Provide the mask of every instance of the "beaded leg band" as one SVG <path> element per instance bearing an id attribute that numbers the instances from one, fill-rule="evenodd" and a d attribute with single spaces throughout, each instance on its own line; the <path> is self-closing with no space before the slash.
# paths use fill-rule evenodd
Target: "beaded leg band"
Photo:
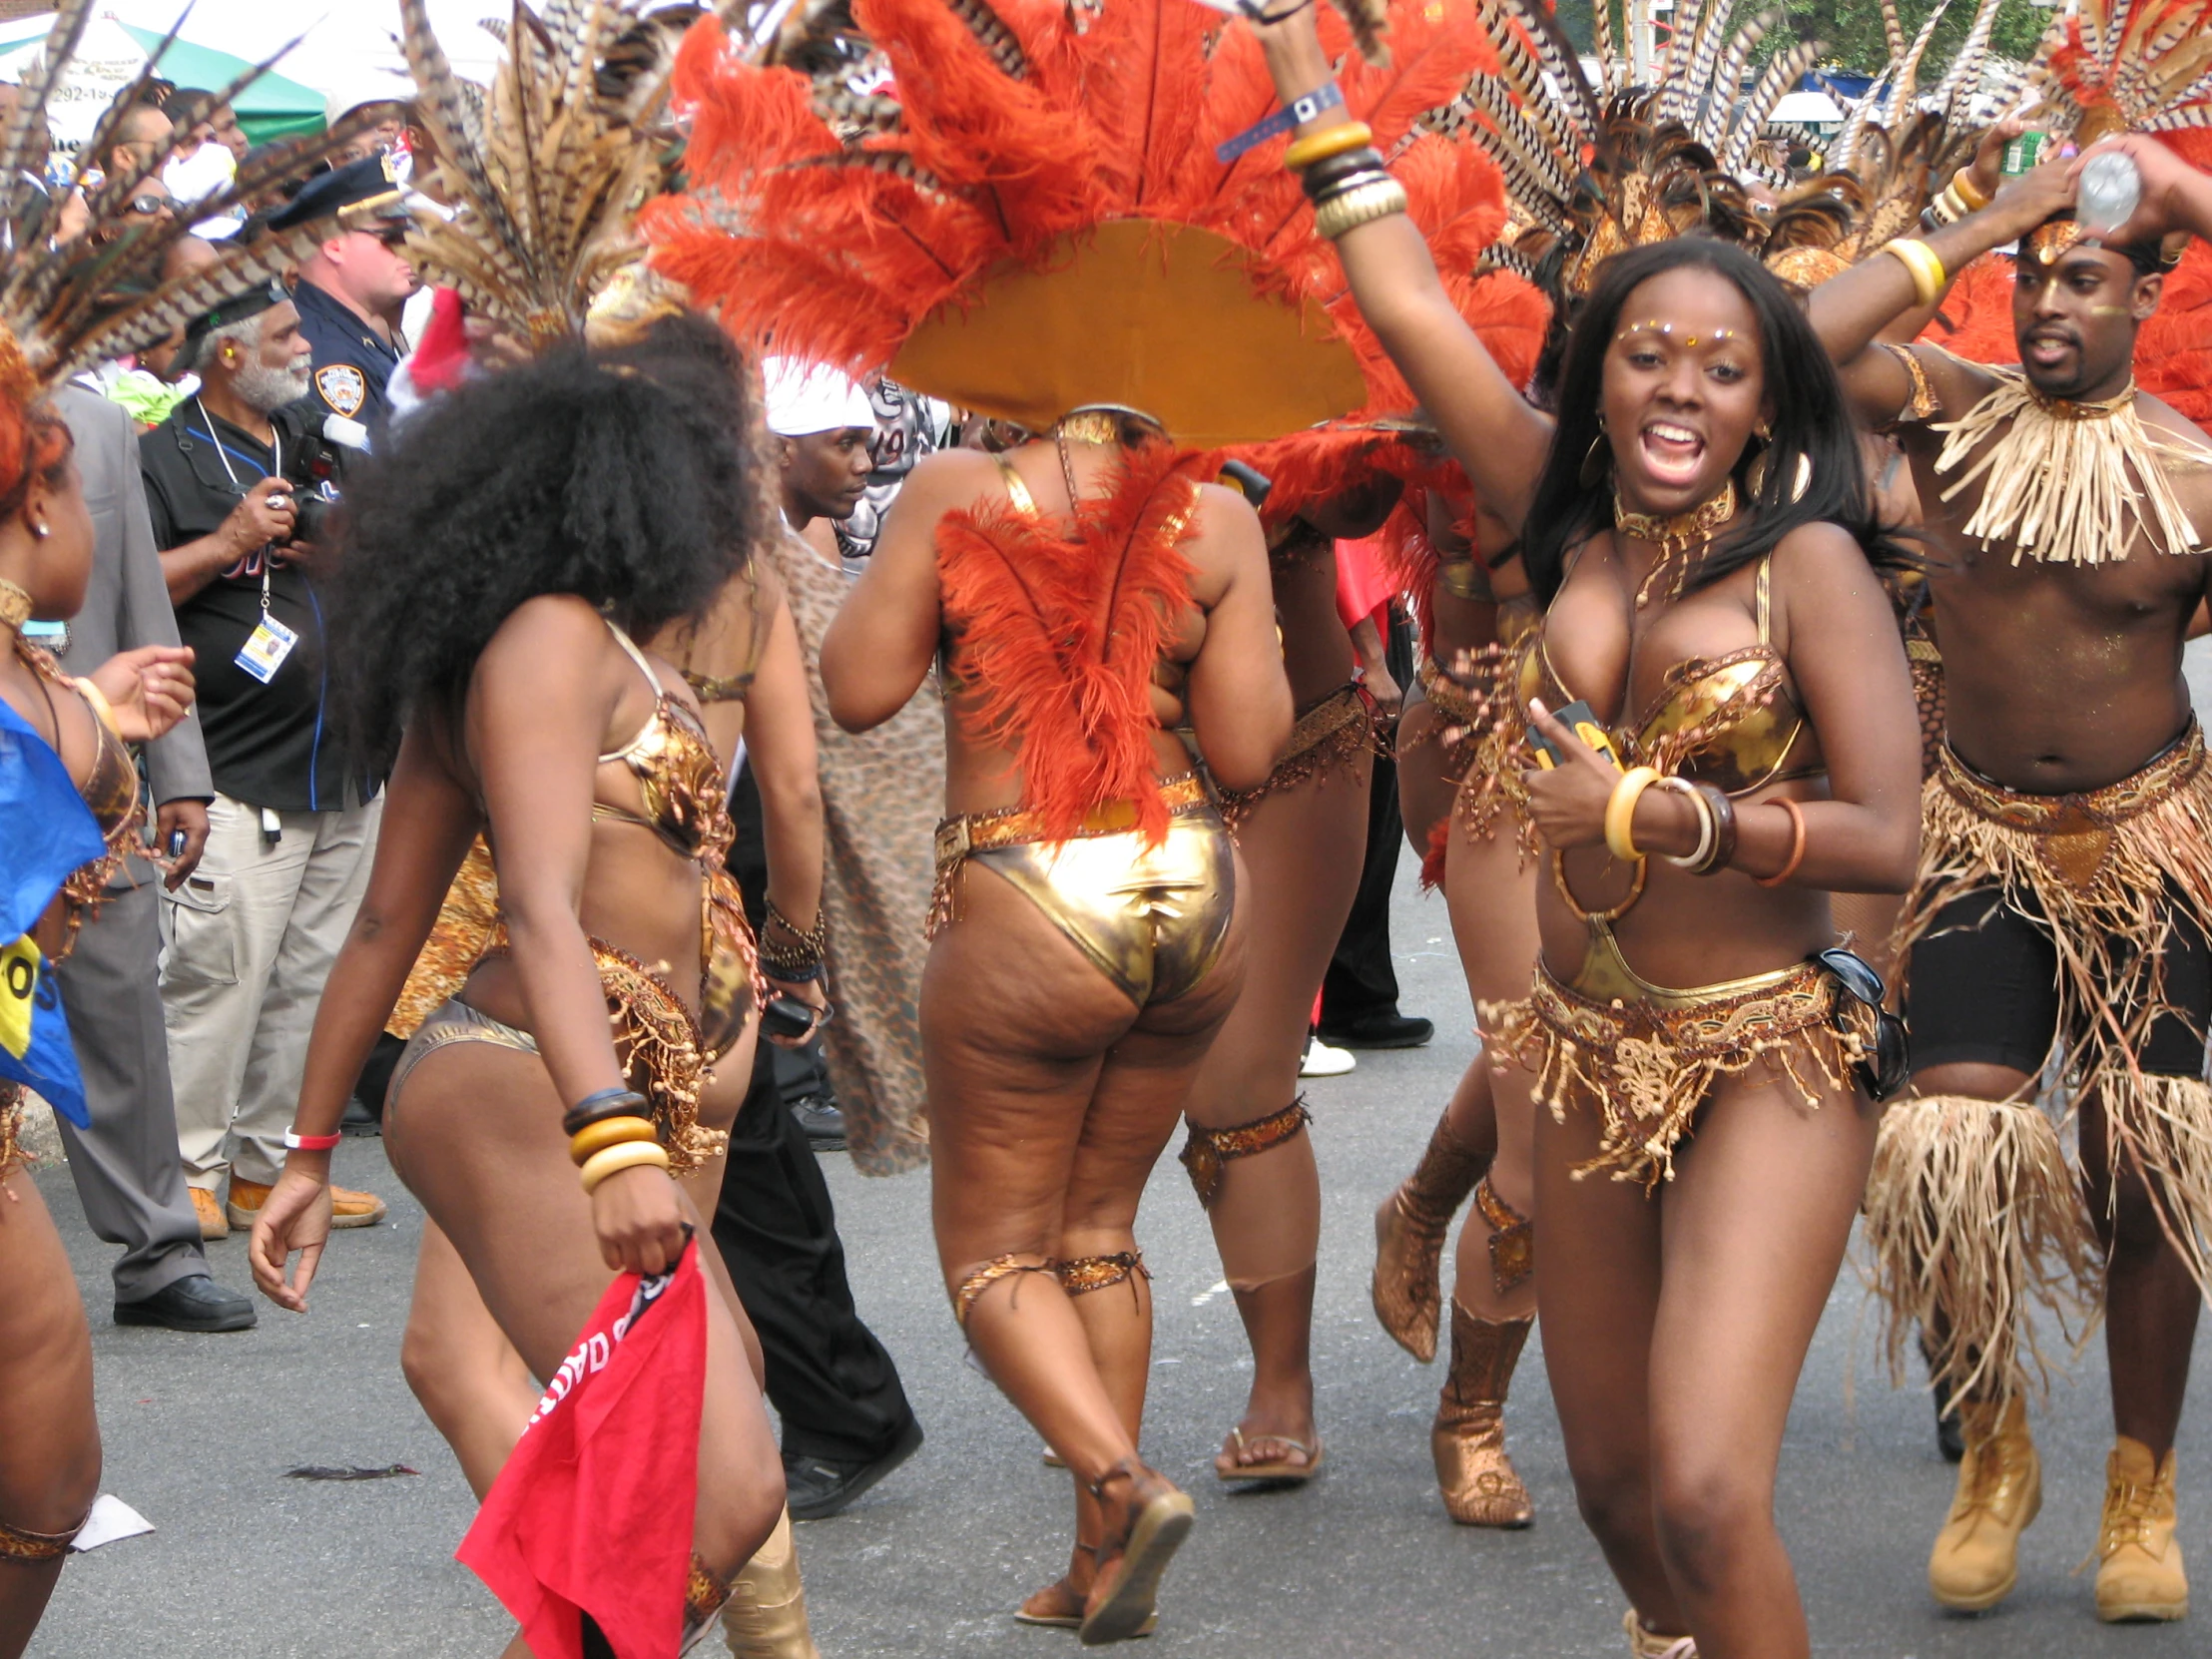
<path id="1" fill-rule="evenodd" d="M 1141 1250 L 1110 1254 L 1062 1259 L 1049 1264 L 1065 1293 L 1071 1297 L 1088 1294 L 1128 1283 L 1136 1276 L 1148 1282 L 1153 1278 L 1143 1262 Z"/>
<path id="2" fill-rule="evenodd" d="M 1204 1129 L 1192 1123 L 1180 1160 L 1188 1172 L 1203 1208 L 1210 1209 L 1218 1196 L 1226 1167 L 1232 1161 L 1271 1150 L 1303 1132 L 1311 1117 L 1302 1097 L 1276 1113 L 1248 1123 L 1220 1129 Z"/>
<path id="3" fill-rule="evenodd" d="M 76 1525 L 63 1532 L 50 1534 L 30 1530 L 0 1520 L 0 1562 L 35 1564 L 55 1559 L 65 1553 L 85 1522 L 82 1518 Z"/>
<path id="4" fill-rule="evenodd" d="M 953 1292 L 952 1301 L 956 1321 L 963 1330 L 974 1305 L 991 1286 L 1002 1279 L 1025 1273 L 1054 1274 L 1058 1271 L 1051 1261 L 1024 1262 L 1018 1255 L 1009 1253 L 990 1259 L 968 1273 Z"/>
<path id="5" fill-rule="evenodd" d="M 714 1622 L 731 1595 L 732 1583 L 714 1574 L 695 1552 L 691 1559 L 686 1591 L 683 1631 L 679 1652 L 687 1652 Z"/>
<path id="6" fill-rule="evenodd" d="M 1499 1198 L 1486 1174 L 1474 1189 L 1474 1204 L 1491 1230 L 1488 1242 L 1494 1290 L 1502 1297 L 1524 1283 L 1533 1273 L 1533 1221 Z"/>

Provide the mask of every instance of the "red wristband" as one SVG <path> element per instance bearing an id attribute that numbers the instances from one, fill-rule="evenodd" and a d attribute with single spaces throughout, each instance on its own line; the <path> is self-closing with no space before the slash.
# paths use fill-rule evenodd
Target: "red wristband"
<path id="1" fill-rule="evenodd" d="M 339 1133 L 320 1135 L 303 1135 L 287 1130 L 282 1138 L 286 1150 L 299 1150 L 315 1152 L 332 1150 L 340 1144 L 342 1137 Z"/>

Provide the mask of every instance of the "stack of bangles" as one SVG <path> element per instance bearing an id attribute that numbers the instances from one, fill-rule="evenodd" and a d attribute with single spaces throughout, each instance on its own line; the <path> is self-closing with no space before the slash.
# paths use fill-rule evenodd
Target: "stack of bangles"
<path id="1" fill-rule="evenodd" d="M 627 1169 L 649 1165 L 668 1171 L 671 1161 L 647 1112 L 648 1104 L 644 1096 L 625 1088 L 610 1088 L 589 1095 L 563 1116 L 563 1129 L 570 1137 L 571 1158 L 579 1168 L 584 1191 L 588 1196 L 609 1177 Z"/>
<path id="2" fill-rule="evenodd" d="M 791 984 L 811 983 L 823 978 L 826 970 L 827 919 L 819 912 L 812 928 L 800 929 L 770 899 L 758 944 L 761 965 L 770 977 Z"/>
<path id="3" fill-rule="evenodd" d="M 1616 858 L 1634 863 L 1647 855 L 1633 844 L 1632 828 L 1634 811 L 1645 790 L 1655 788 L 1681 795 L 1692 804 L 1699 822 L 1699 839 L 1690 854 L 1664 854 L 1665 862 L 1699 875 L 1710 875 L 1730 866 L 1738 846 L 1738 820 L 1731 797 L 1713 785 L 1664 776 L 1650 766 L 1637 766 L 1626 771 L 1612 790 L 1605 812 L 1605 844 Z M 1759 886 L 1777 887 L 1795 874 L 1806 852 L 1805 821 L 1799 805 L 1782 797 L 1766 804 L 1781 808 L 1792 821 L 1792 846 L 1784 865 L 1773 876 L 1751 877 Z"/>
<path id="4" fill-rule="evenodd" d="M 1904 267 L 1913 280 L 1917 305 L 1923 307 L 1934 306 L 1940 298 L 1948 277 L 1940 259 L 1926 243 L 1916 239 L 1898 239 L 1885 244 L 1881 252 L 1896 258 Z"/>
<path id="5" fill-rule="evenodd" d="M 1921 222 L 1923 228 L 1932 232 L 1963 219 L 1987 206 L 1990 199 L 1975 183 L 1968 168 L 1960 168 L 1949 183 L 1922 213 Z"/>
<path id="6" fill-rule="evenodd" d="M 1372 129 L 1362 122 L 1343 122 L 1294 141 L 1285 155 L 1286 166 L 1300 174 L 1303 189 L 1314 206 L 1317 233 L 1334 242 L 1356 228 L 1408 210 L 1406 190 L 1386 172 L 1382 156 L 1373 147 Z"/>

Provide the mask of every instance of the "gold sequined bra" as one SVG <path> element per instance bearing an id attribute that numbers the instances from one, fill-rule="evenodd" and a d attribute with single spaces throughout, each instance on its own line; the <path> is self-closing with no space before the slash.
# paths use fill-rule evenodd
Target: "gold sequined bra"
<path id="1" fill-rule="evenodd" d="M 637 734 L 621 748 L 598 757 L 601 765 L 623 763 L 637 779 L 646 812 L 595 801 L 591 812 L 595 821 L 633 824 L 652 830 L 681 855 L 712 869 L 720 866 L 736 835 L 727 807 L 728 789 L 725 772 L 697 715 L 664 687 L 638 646 L 610 620 L 608 630 L 646 679 L 655 696 L 654 710 Z"/>

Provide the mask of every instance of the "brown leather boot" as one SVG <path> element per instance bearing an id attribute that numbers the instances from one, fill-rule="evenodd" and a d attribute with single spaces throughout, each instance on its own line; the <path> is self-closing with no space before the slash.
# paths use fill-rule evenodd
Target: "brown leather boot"
<path id="1" fill-rule="evenodd" d="M 1490 1154 L 1466 1150 L 1451 1133 L 1448 1109 L 1435 1128 L 1417 1167 L 1376 1214 L 1377 1256 L 1371 1295 L 1378 1319 L 1394 1341 L 1424 1365 L 1435 1358 L 1441 1317 L 1440 1258 L 1451 1220 L 1490 1164 Z"/>
<path id="2" fill-rule="evenodd" d="M 753 1559 L 737 1574 L 721 1616 L 727 1650 L 738 1659 L 822 1659 L 812 1637 L 790 1513 L 787 1508 L 770 1537 Z"/>
<path id="3" fill-rule="evenodd" d="M 1502 1408 L 1517 1361 L 1535 1320 L 1532 1315 L 1501 1323 L 1476 1319 L 1453 1299 L 1450 1372 L 1441 1393 L 1431 1435 L 1432 1453 L 1444 1505 L 1454 1523 L 1516 1529 L 1532 1524 L 1532 1500 L 1504 1451 Z"/>
<path id="4" fill-rule="evenodd" d="M 2017 1539 L 2039 1512 L 2041 1493 L 2039 1459 L 2027 1429 L 2023 1401 L 2015 1397 L 2002 1406 L 1978 1401 L 1964 1401 L 1961 1408 L 1965 1447 L 1953 1502 L 1932 1552 L 1929 1575 L 1932 1592 L 1940 1604 L 1961 1611 L 1983 1611 L 1999 1603 L 2017 1584 Z"/>
<path id="5" fill-rule="evenodd" d="M 2100 1563 L 2095 1586 L 2097 1613 L 2103 1622 L 2166 1621 L 2187 1617 L 2188 1591 L 2181 1549 L 2176 1538 L 2175 1454 L 2170 1448 L 2162 1460 L 2154 1459 L 2146 1444 L 2121 1434 L 2108 1458 L 2108 1480 L 2098 1547 Z"/>

